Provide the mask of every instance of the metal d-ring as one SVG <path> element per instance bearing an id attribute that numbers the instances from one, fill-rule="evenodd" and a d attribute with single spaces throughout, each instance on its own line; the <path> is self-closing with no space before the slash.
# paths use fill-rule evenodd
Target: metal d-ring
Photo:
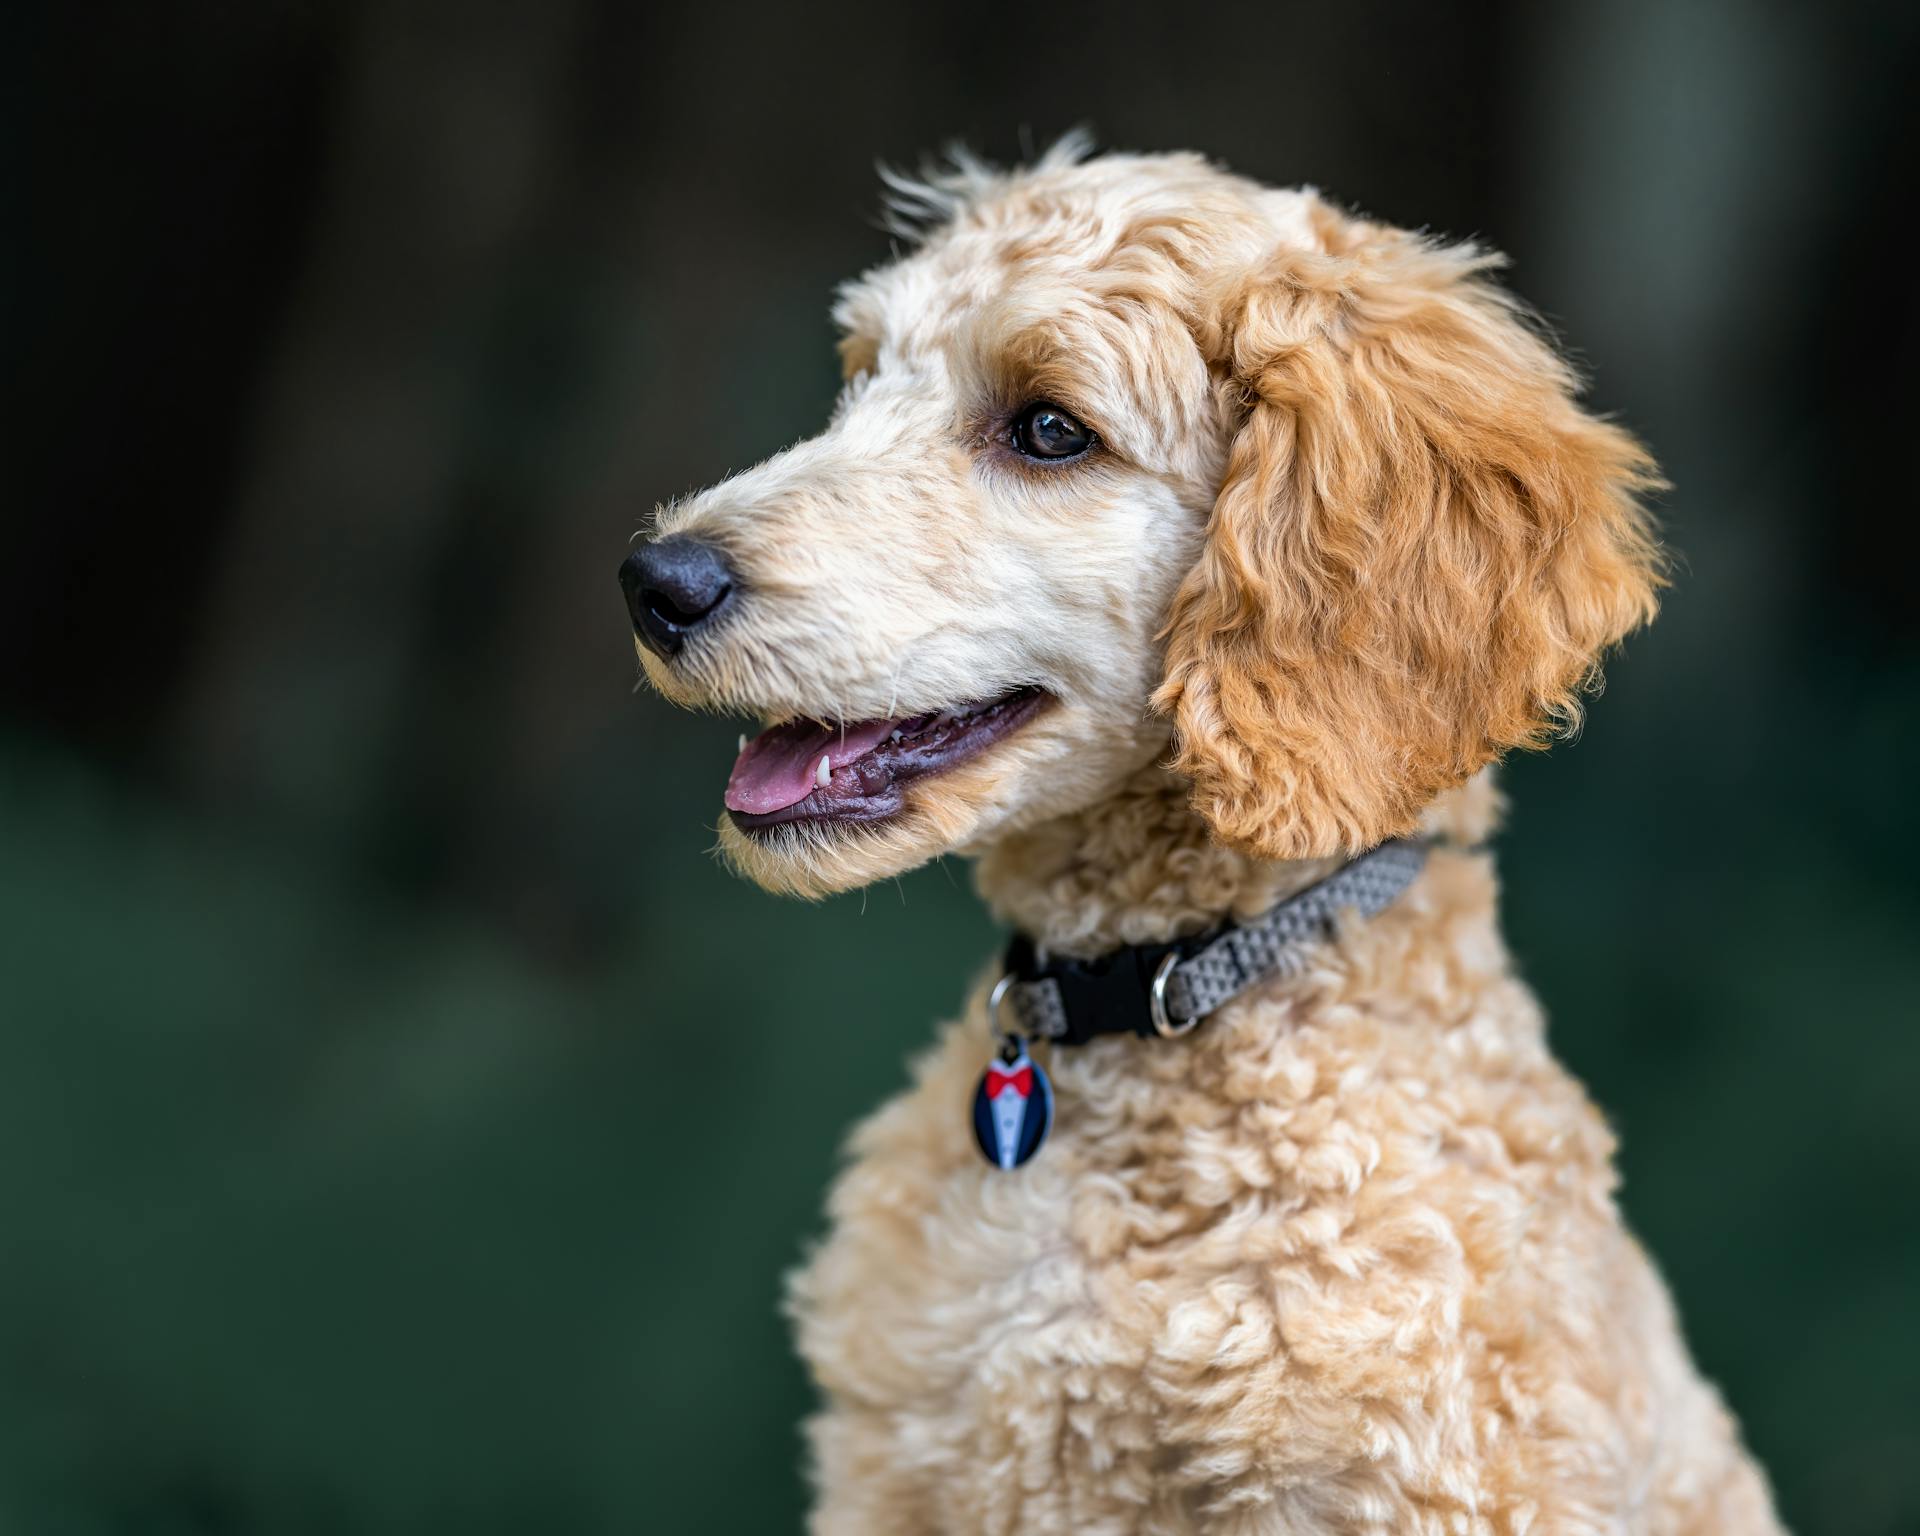
<path id="1" fill-rule="evenodd" d="M 1171 974 L 1182 957 L 1177 950 L 1166 955 L 1160 963 L 1152 980 L 1149 996 L 1149 1007 L 1151 1022 L 1157 1034 L 1166 1039 L 1178 1039 L 1191 1031 L 1201 1020 L 1202 1014 L 1177 1022 L 1171 1019 L 1167 1010 L 1165 993 Z"/>
<path id="2" fill-rule="evenodd" d="M 1003 1029 L 1000 1020 L 1000 1009 L 1005 996 L 1017 980 L 1015 973 L 1009 971 L 997 981 L 990 994 L 989 1001 L 989 1018 L 991 1031 L 1004 1042 L 1014 1042 L 1017 1037 L 1016 1032 Z"/>

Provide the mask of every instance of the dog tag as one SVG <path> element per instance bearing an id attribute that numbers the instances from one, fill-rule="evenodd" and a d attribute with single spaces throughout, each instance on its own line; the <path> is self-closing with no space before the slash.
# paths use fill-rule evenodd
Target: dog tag
<path id="1" fill-rule="evenodd" d="M 1019 1039 L 1009 1036 L 982 1076 L 974 1097 L 972 1117 L 975 1139 L 987 1161 L 1002 1170 L 1013 1170 L 1028 1161 L 1038 1150 L 1051 1127 L 1054 1103 L 1050 1081 Z"/>

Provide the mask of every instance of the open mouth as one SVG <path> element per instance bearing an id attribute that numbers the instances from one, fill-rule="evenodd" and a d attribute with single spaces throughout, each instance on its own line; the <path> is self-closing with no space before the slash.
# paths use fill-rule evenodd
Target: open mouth
<path id="1" fill-rule="evenodd" d="M 1051 696 L 1036 687 L 1025 687 L 993 700 L 905 718 L 871 720 L 835 726 L 804 719 L 773 727 L 744 743 L 726 788 L 725 804 L 736 826 L 750 832 L 798 822 L 873 823 L 900 812 L 906 784 L 947 771 L 1003 739 L 1044 709 Z"/>

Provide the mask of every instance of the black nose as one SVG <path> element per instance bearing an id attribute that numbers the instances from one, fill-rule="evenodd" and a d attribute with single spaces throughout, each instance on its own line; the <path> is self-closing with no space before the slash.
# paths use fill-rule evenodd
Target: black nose
<path id="1" fill-rule="evenodd" d="M 621 565 L 619 575 L 636 634 L 655 654 L 669 658 L 683 647 L 686 637 L 714 618 L 735 588 L 732 573 L 718 549 L 683 535 L 638 545 Z"/>

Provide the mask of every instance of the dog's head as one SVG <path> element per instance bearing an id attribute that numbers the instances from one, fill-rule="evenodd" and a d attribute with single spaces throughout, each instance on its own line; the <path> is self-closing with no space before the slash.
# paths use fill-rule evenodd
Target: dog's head
<path id="1" fill-rule="evenodd" d="M 1637 494 L 1653 482 L 1652 464 L 1632 438 L 1578 408 L 1570 371 L 1487 273 L 1495 258 L 1347 216 L 1308 192 L 1266 190 L 1189 157 L 1053 156 L 1016 175 L 963 164 L 950 176 L 895 188 L 928 229 L 909 254 L 848 286 L 838 305 L 847 386 L 825 433 L 664 512 L 621 570 L 647 676 L 670 700 L 758 717 L 768 728 L 744 746 L 727 788 L 722 848 L 768 887 L 814 893 L 846 888 L 1094 803 L 1158 757 L 1191 781 L 1193 802 L 1223 840 L 1270 857 L 1327 857 L 1411 829 L 1431 799 L 1508 749 L 1534 745 L 1574 721 L 1601 652 L 1653 612 L 1659 560 Z"/>

